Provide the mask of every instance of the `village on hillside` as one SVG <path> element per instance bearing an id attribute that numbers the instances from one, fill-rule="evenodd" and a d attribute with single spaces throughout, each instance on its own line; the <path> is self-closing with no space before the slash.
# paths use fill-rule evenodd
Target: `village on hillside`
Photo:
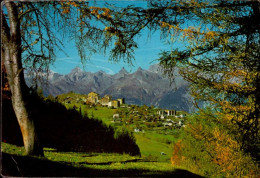
<path id="1" fill-rule="evenodd" d="M 65 104 L 65 107 L 69 105 L 74 107 L 77 105 L 82 111 L 83 106 L 90 108 L 86 112 L 93 111 L 98 112 L 99 108 L 103 108 L 102 111 L 110 113 L 110 121 L 116 125 L 123 125 L 121 124 L 130 125 L 135 125 L 134 132 L 143 132 L 144 128 L 151 128 L 158 127 L 170 129 L 180 128 L 186 126 L 184 125 L 185 117 L 186 113 L 182 111 L 171 110 L 167 109 L 162 109 L 151 106 L 149 107 L 145 105 L 141 106 L 134 105 L 130 105 L 126 103 L 124 98 L 113 99 L 112 95 L 104 95 L 102 98 L 97 92 L 91 92 L 86 95 L 83 95 L 70 92 L 70 93 L 62 95 L 57 96 L 59 102 Z M 105 110 L 103 109 L 108 108 Z"/>
<path id="2" fill-rule="evenodd" d="M 92 106 L 96 105 L 100 104 L 99 105 L 114 109 L 115 108 L 119 108 L 121 104 L 122 105 L 126 103 L 125 102 L 124 98 L 115 99 L 113 100 L 111 95 L 105 95 L 104 97 L 100 97 L 99 93 L 91 92 L 89 94 L 85 95 L 80 95 L 79 97 L 75 98 L 71 96 L 66 96 L 68 97 L 64 98 L 62 102 L 65 104 L 69 104 L 74 102 Z M 70 93 L 72 93 L 71 91 Z M 76 98 L 76 102 L 75 100 Z"/>

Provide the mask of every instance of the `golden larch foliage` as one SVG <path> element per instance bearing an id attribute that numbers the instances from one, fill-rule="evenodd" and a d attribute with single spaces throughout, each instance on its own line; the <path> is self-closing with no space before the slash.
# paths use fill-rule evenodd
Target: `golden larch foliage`
<path id="1" fill-rule="evenodd" d="M 173 156 L 171 157 L 171 161 L 172 165 L 178 166 L 179 165 L 180 165 L 182 159 L 184 159 L 183 155 L 182 157 L 180 153 L 181 151 L 182 146 L 183 148 L 182 142 L 180 139 L 178 142 L 174 144 L 173 151 Z"/>

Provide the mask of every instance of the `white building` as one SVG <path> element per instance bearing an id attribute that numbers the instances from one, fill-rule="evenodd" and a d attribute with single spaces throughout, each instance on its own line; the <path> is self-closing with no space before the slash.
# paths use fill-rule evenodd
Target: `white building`
<path id="1" fill-rule="evenodd" d="M 176 111 L 174 110 L 166 110 L 167 116 L 175 116 L 176 115 Z"/>

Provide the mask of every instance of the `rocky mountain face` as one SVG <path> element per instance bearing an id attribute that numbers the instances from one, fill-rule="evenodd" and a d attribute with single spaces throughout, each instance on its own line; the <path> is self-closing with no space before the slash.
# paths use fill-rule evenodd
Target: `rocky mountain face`
<path id="1" fill-rule="evenodd" d="M 69 74 L 65 75 L 54 73 L 50 73 L 47 84 L 41 84 L 41 88 L 43 89 L 43 94 L 46 96 L 50 94 L 54 96 L 71 91 L 82 94 L 86 94 L 92 91 L 98 93 L 102 96 L 106 94 L 112 95 L 115 98 L 125 98 L 126 104 L 132 104 L 141 105 L 145 104 L 149 106 L 153 105 L 160 108 L 190 111 L 192 107 L 191 98 L 188 93 L 188 84 L 175 70 L 175 81 L 171 86 L 168 78 L 167 78 L 162 75 L 159 65 L 153 65 L 147 70 L 140 68 L 134 73 L 129 73 L 123 68 L 116 74 L 110 75 L 102 71 L 94 73 L 82 71 L 80 68 L 74 68 Z M 27 76 L 27 82 L 30 86 L 30 80 Z"/>

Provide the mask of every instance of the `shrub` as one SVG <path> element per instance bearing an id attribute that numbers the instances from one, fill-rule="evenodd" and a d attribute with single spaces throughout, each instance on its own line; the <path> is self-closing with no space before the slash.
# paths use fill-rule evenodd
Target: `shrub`
<path id="1" fill-rule="evenodd" d="M 129 129 L 124 126 L 121 126 L 116 129 L 114 133 L 114 138 L 118 141 L 118 145 L 122 145 L 123 147 L 123 152 L 127 153 L 131 155 L 137 155 L 141 156 L 140 150 L 136 143 L 136 140 L 133 134 Z"/>
<path id="2" fill-rule="evenodd" d="M 115 139 L 120 139 L 126 137 L 133 138 L 131 139 L 135 140 L 135 137 L 134 137 L 132 132 L 127 128 L 124 126 L 120 126 L 122 127 L 118 127 L 115 131 L 114 136 Z"/>

